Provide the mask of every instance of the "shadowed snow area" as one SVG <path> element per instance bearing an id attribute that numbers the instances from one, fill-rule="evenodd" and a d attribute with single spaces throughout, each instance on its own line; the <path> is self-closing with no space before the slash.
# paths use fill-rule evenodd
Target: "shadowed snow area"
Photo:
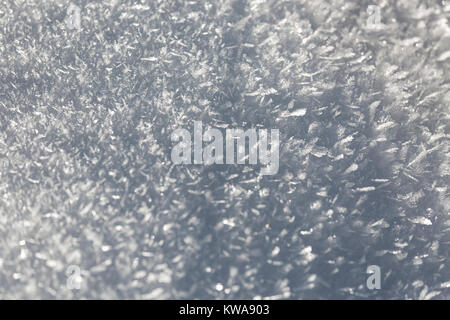
<path id="1" fill-rule="evenodd" d="M 0 299 L 164 299 L 171 298 L 240 299 L 268 298 L 275 299 L 450 299 L 450 229 L 449 208 L 450 5 L 448 1 L 381 1 L 236 0 L 72 1 L 72 7 L 79 10 L 80 26 L 68 12 L 70 1 L 2 0 L 0 7 Z M 274 175 L 261 175 L 261 165 L 173 165 L 171 133 L 179 127 L 193 132 L 194 121 L 202 121 L 204 128 L 263 128 L 280 130 L 279 171 Z M 381 289 L 369 290 L 366 285 L 369 265 L 380 266 Z M 374 15 L 369 6 L 379 6 L 379 22 Z"/>

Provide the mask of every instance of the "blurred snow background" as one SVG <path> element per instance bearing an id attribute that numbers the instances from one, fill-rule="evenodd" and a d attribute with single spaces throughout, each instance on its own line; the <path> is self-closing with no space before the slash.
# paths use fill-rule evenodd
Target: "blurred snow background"
<path id="1" fill-rule="evenodd" d="M 387 1 L 227 0 L 193 1 L 176 0 L 131 1 L 3 0 L 0 5 L 0 298 L 59 299 L 127 298 L 138 299 L 193 298 L 251 299 L 255 298 L 448 299 L 450 291 L 449 247 L 450 241 L 449 194 L 450 6 L 449 1 Z M 276 176 L 261 176 L 259 166 L 172 166 L 170 133 L 179 126 L 192 130 L 193 120 L 202 120 L 205 125 L 223 128 L 280 128 L 280 170 Z M 366 288 L 367 265 L 381 266 L 381 289 L 371 291 Z M 69 27 L 67 10 L 71 4 L 80 9 L 80 29 Z M 79 289 L 66 286 L 73 276 L 70 266 L 80 268 L 82 281 Z M 380 10 L 380 20 L 368 9 L 373 4 Z"/>

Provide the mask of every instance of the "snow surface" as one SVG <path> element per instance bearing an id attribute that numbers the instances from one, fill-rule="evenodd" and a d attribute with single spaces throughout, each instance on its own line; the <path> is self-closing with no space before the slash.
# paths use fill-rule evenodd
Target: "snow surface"
<path id="1" fill-rule="evenodd" d="M 67 27 L 68 0 L 2 0 L 0 7 L 0 299 L 64 299 L 97 298 L 160 299 L 172 298 L 245 299 L 263 298 L 284 299 L 327 298 L 358 299 L 448 299 L 450 295 L 449 247 L 450 243 L 449 195 L 450 5 L 447 1 L 400 0 L 396 1 L 221 0 L 199 1 L 153 0 L 72 1 L 80 10 L 80 30 Z M 259 165 L 174 166 L 170 160 L 171 132 L 180 126 L 192 131 L 194 119 L 216 128 L 271 128 L 280 130 L 280 167 L 277 175 L 261 177 Z M 367 266 L 381 266 L 381 290 L 367 290 Z M 368 5 L 380 7 L 381 25 L 370 29 Z M 81 289 L 67 287 L 72 275 L 70 265 L 81 269 Z"/>

